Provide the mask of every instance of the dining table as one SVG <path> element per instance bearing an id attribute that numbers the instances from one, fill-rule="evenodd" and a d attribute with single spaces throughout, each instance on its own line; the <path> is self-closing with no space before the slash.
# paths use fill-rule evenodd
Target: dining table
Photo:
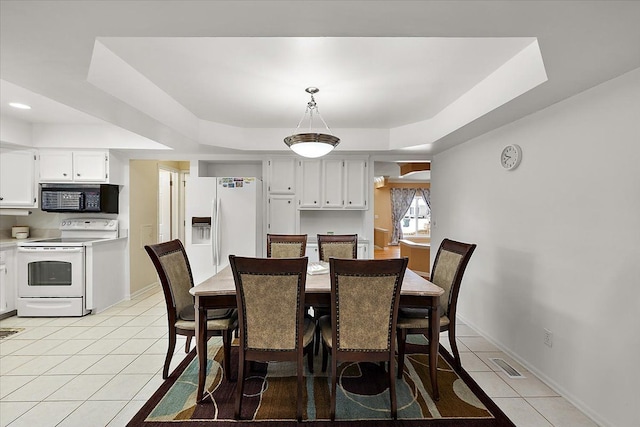
<path id="1" fill-rule="evenodd" d="M 203 398 L 207 366 L 207 346 L 206 311 L 210 309 L 237 307 L 235 282 L 230 266 L 226 266 L 216 274 L 191 288 L 190 293 L 195 297 L 196 321 L 196 348 L 199 367 L 197 395 L 197 402 L 201 402 Z M 444 294 L 444 290 L 411 270 L 407 268 L 402 284 L 400 298 L 400 307 L 413 308 L 430 308 L 429 327 L 429 355 L 430 379 L 432 386 L 432 396 L 433 400 L 439 400 L 439 393 L 437 379 L 437 367 L 440 329 L 439 320 L 439 297 Z M 329 307 L 331 302 L 331 287 L 330 274 L 307 274 L 305 288 L 305 305 Z"/>

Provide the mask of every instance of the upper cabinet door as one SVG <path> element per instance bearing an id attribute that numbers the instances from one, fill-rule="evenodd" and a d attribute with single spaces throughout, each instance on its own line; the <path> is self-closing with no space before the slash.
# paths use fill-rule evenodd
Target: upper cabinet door
<path id="1" fill-rule="evenodd" d="M 282 159 L 272 159 L 268 161 L 269 180 L 268 187 L 268 193 L 287 194 L 295 194 L 296 168 L 296 158 L 284 158 Z"/>
<path id="2" fill-rule="evenodd" d="M 368 192 L 367 179 L 367 162 L 364 160 L 345 160 L 345 208 L 360 209 L 367 209 L 367 196 Z"/>
<path id="3" fill-rule="evenodd" d="M 73 157 L 71 151 L 40 151 L 40 171 L 39 178 L 41 182 L 69 182 L 73 181 Z"/>
<path id="4" fill-rule="evenodd" d="M 6 207 L 25 208 L 36 207 L 37 203 L 35 177 L 35 154 L 31 151 L 10 151 L 4 152 L 0 155 L 0 207 Z"/>
<path id="5" fill-rule="evenodd" d="M 344 159 L 302 160 L 298 160 L 298 189 L 299 209 L 321 209 L 332 210 L 349 209 L 368 210 L 368 180 L 367 159 Z"/>
<path id="6" fill-rule="evenodd" d="M 106 152 L 100 151 L 79 151 L 77 152 L 73 152 L 73 177 L 75 182 L 107 182 L 108 160 L 108 156 Z"/>
<path id="7" fill-rule="evenodd" d="M 344 206 L 343 187 L 343 160 L 323 160 L 323 166 L 324 186 L 322 206 L 329 208 L 340 208 Z"/>
<path id="8" fill-rule="evenodd" d="M 108 176 L 109 166 L 109 156 L 107 152 L 102 150 L 79 151 L 59 150 L 42 150 L 40 153 L 39 181 L 44 182 L 62 183 L 69 182 L 87 182 L 92 183 L 97 182 L 104 183 L 109 182 Z"/>
<path id="9" fill-rule="evenodd" d="M 298 169 L 300 187 L 299 204 L 301 208 L 321 208 L 321 160 L 298 160 Z"/>

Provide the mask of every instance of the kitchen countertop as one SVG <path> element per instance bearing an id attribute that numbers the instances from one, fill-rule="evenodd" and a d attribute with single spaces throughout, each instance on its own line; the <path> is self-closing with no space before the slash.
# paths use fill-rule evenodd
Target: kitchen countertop
<path id="1" fill-rule="evenodd" d="M 0 248 L 9 248 L 13 246 L 17 246 L 18 241 L 19 242 L 24 242 L 28 241 L 39 240 L 44 238 L 46 237 L 32 237 L 24 239 L 8 238 L 0 238 Z"/>
<path id="2" fill-rule="evenodd" d="M 10 248 L 16 246 L 21 242 L 27 242 L 58 237 L 60 236 L 48 236 L 44 237 L 30 237 L 25 239 L 7 238 L 0 238 L 0 249 Z M 126 239 L 129 237 L 127 236 L 123 236 L 113 239 L 102 239 L 98 238 L 94 241 L 88 242 L 85 246 L 89 245 L 93 245 L 100 244 L 106 242 L 116 241 Z"/>

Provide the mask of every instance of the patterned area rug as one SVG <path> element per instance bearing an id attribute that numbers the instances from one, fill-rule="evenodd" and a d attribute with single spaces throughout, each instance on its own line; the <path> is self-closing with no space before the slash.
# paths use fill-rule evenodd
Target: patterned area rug
<path id="1" fill-rule="evenodd" d="M 514 426 L 511 422 L 464 371 L 457 374 L 448 362 L 452 358 L 442 347 L 438 366 L 440 401 L 432 401 L 426 346 L 408 344 L 403 380 L 397 380 L 398 421 L 390 420 L 390 406 L 387 375 L 380 365 L 368 363 L 345 363 L 338 367 L 339 373 L 335 424 L 329 421 L 330 399 L 330 379 L 320 371 L 320 357 L 316 357 L 315 375 L 306 372 L 306 388 L 303 398 L 304 405 L 303 425 L 316 427 L 334 425 L 351 426 Z M 207 397 L 202 404 L 195 404 L 198 364 L 193 350 L 170 377 L 141 409 L 128 425 L 149 427 L 189 425 L 220 427 L 258 425 L 262 427 L 295 425 L 296 391 L 295 363 L 255 363 L 245 386 L 241 421 L 233 420 L 233 409 L 236 385 L 222 377 L 222 348 L 210 345 L 208 358 Z M 237 348 L 232 348 L 232 369 L 237 369 Z"/>

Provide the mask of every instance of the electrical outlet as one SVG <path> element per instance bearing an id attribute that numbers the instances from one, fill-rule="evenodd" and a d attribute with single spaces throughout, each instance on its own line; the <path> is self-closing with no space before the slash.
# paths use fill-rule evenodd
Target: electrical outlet
<path id="1" fill-rule="evenodd" d="M 550 330 L 546 329 L 544 329 L 544 344 L 548 346 L 548 347 L 552 347 L 553 345 L 553 334 Z"/>

